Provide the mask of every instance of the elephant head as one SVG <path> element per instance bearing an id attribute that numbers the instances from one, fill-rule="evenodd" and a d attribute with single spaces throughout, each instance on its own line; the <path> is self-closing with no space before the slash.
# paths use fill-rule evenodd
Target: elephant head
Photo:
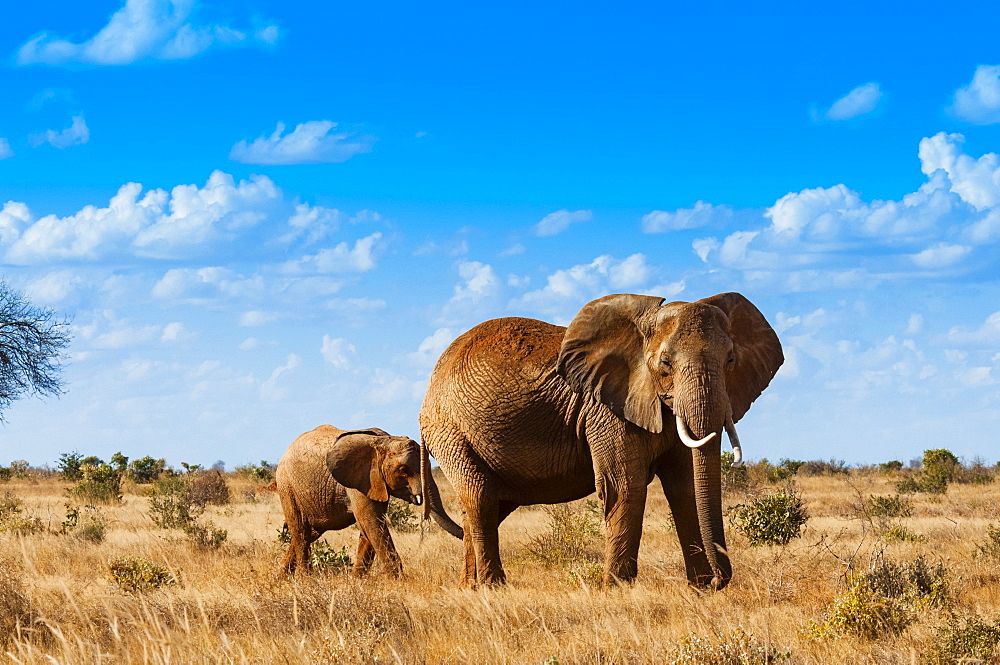
<path id="1" fill-rule="evenodd" d="M 655 434 L 676 428 L 677 437 L 691 448 L 698 528 L 711 571 L 711 585 L 721 589 L 732 575 L 725 547 L 721 509 L 720 436 L 726 429 L 738 460 L 741 456 L 735 425 L 768 384 L 784 360 L 779 341 L 764 317 L 750 301 L 738 293 L 724 293 L 691 303 L 679 302 L 663 304 L 664 298 L 625 294 L 605 296 L 586 305 L 568 326 L 559 354 L 558 371 L 575 391 L 589 394 L 627 421 Z"/>
<path id="2" fill-rule="evenodd" d="M 327 467 L 335 479 L 344 486 L 360 491 L 373 501 L 386 502 L 391 495 L 417 505 L 422 503 L 419 447 L 414 441 L 406 437 L 394 437 L 379 429 L 370 429 L 346 431 L 339 435 L 327 455 Z"/>

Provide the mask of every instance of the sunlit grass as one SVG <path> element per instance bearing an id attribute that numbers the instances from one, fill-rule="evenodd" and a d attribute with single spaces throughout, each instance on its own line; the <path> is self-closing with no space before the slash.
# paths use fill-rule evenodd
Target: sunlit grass
<path id="1" fill-rule="evenodd" d="M 98 507 L 107 527 L 103 542 L 93 542 L 60 532 L 68 508 L 67 484 L 55 479 L 14 480 L 0 485 L 21 499 L 24 513 L 43 521 L 45 531 L 28 535 L 0 533 L 0 655 L 13 663 L 375 663 L 670 663 L 701 648 L 704 658 L 746 638 L 759 653 L 789 653 L 793 663 L 911 663 L 929 653 L 947 619 L 944 609 L 930 608 L 898 635 L 874 641 L 851 635 L 817 639 L 806 630 L 846 588 L 849 573 L 867 568 L 877 552 L 901 562 L 922 558 L 945 566 L 955 609 L 993 621 L 1000 613 L 1000 562 L 975 554 L 1000 514 L 1000 486 L 952 485 L 944 496 L 912 495 L 913 514 L 898 521 L 925 541 L 885 542 L 860 515 L 859 506 L 872 494 L 894 494 L 893 478 L 876 473 L 853 472 L 850 476 L 808 477 L 794 480 L 810 516 L 801 536 L 786 546 L 753 547 L 733 528 L 726 529 L 736 577 L 723 593 L 701 593 L 688 587 L 666 500 L 651 487 L 636 585 L 604 590 L 589 577 L 569 570 L 588 557 L 549 560 L 537 553 L 554 527 L 551 513 L 537 508 L 517 510 L 501 527 L 501 541 L 509 583 L 504 589 L 459 589 L 462 544 L 434 526 L 425 532 L 393 534 L 405 566 L 405 578 L 396 580 L 376 575 L 361 580 L 337 571 L 289 579 L 276 574 L 284 546 L 277 538 L 283 519 L 276 495 L 230 474 L 231 504 L 208 507 L 204 516 L 229 534 L 219 550 L 197 547 L 182 531 L 158 529 L 150 518 L 146 486 L 126 486 L 121 504 Z M 147 561 L 171 573 L 172 581 L 150 590 L 126 590 L 112 578 L 110 563 L 121 556 Z M 356 529 L 325 534 L 330 547 L 355 552 Z M 460 516 L 446 482 L 441 483 L 452 516 Z M 746 501 L 743 494 L 724 497 L 726 507 Z M 589 515 L 584 501 L 571 508 Z"/>

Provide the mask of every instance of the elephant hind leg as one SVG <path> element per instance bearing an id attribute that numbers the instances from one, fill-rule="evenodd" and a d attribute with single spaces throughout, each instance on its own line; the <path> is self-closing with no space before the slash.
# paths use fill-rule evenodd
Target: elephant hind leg
<path id="1" fill-rule="evenodd" d="M 500 504 L 488 482 L 477 483 L 478 492 L 462 492 L 462 499 L 464 510 L 464 547 L 465 553 L 464 582 L 467 586 L 504 584 L 506 580 L 500 557 L 498 529 L 501 518 Z M 512 510 L 506 510 L 502 517 L 509 515 Z"/>
<path id="2" fill-rule="evenodd" d="M 305 519 L 292 491 L 287 491 L 280 494 L 280 498 L 285 518 L 285 527 L 290 538 L 289 548 L 282 562 L 281 570 L 287 574 L 293 574 L 298 570 L 308 570 L 310 566 L 308 551 L 312 529 Z"/>

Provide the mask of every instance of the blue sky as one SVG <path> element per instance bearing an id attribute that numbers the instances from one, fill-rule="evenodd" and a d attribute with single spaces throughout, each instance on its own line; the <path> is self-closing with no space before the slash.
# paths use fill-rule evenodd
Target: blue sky
<path id="1" fill-rule="evenodd" d="M 297 434 L 322 423 L 418 436 L 416 417 L 432 363 L 451 339 L 483 319 L 517 314 L 565 324 L 589 300 L 613 292 L 649 293 L 686 301 L 733 289 L 750 297 L 777 328 L 787 363 L 739 426 L 747 456 L 873 462 L 918 457 L 924 448 L 947 447 L 968 459 L 1000 460 L 1000 157 L 1000 50 L 994 37 L 1000 8 L 943 8 L 938 4 L 847 3 L 817 7 L 704 3 L 698 10 L 643 3 L 297 3 L 91 0 L 10 6 L 0 27 L 0 273 L 35 302 L 73 317 L 73 341 L 61 399 L 24 399 L 4 414 L 0 459 L 53 464 L 61 452 L 163 456 L 174 464 L 276 460 Z"/>

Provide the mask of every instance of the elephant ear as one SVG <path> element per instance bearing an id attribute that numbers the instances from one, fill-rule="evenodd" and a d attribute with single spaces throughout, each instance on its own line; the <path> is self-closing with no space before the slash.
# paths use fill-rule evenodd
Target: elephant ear
<path id="1" fill-rule="evenodd" d="M 374 501 L 385 502 L 389 500 L 388 489 L 381 472 L 382 460 L 384 452 L 378 442 L 380 437 L 389 435 L 377 428 L 373 429 L 346 431 L 339 435 L 327 455 L 327 466 L 332 476 L 342 485 L 360 491 Z"/>
<path id="2" fill-rule="evenodd" d="M 629 294 L 617 294 L 603 297 L 584 306 L 568 326 L 562 343 L 556 370 L 576 392 L 590 395 L 610 408 L 614 413 L 647 430 L 656 433 L 663 430 L 662 406 L 650 373 L 645 364 L 645 350 L 644 319 L 664 302 L 664 298 Z"/>
<path id="3" fill-rule="evenodd" d="M 739 293 L 729 292 L 703 299 L 698 302 L 717 307 L 726 313 L 730 321 L 730 337 L 734 346 L 735 364 L 727 381 L 727 389 L 731 405 L 733 421 L 737 421 L 744 416 L 753 401 L 762 393 L 782 364 L 784 359 L 780 342 L 776 334 L 758 309 L 747 299 Z"/>

